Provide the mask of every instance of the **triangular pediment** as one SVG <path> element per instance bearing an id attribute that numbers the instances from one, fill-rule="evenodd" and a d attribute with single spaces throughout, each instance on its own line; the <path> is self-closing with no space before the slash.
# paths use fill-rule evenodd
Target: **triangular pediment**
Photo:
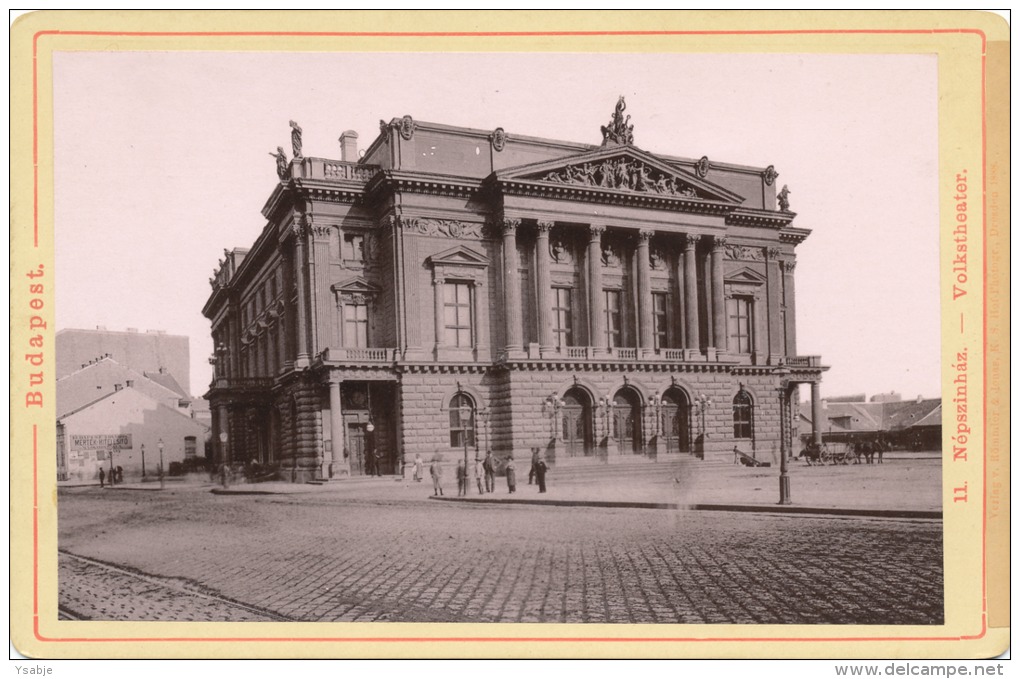
<path id="1" fill-rule="evenodd" d="M 381 288 L 366 280 L 364 277 L 358 276 L 332 285 L 332 289 L 334 293 L 354 294 L 374 294 L 380 292 Z"/>
<path id="2" fill-rule="evenodd" d="M 607 147 L 572 156 L 501 170 L 495 174 L 497 181 L 532 182 L 537 184 L 568 185 L 573 188 L 647 194 L 664 198 L 695 199 L 738 205 L 745 200 L 740 195 L 676 167 L 634 146 L 625 145 Z"/>
<path id="3" fill-rule="evenodd" d="M 764 285 L 767 280 L 765 276 L 748 267 L 744 267 L 734 271 L 728 272 L 725 276 L 725 283 L 730 284 Z"/>
<path id="4" fill-rule="evenodd" d="M 428 258 L 428 262 L 434 266 L 451 266 L 486 267 L 490 261 L 485 255 L 466 246 L 460 245 L 433 255 Z"/>

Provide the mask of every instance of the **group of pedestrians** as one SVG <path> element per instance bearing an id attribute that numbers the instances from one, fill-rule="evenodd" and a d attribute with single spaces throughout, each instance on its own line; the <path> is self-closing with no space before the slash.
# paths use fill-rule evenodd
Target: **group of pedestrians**
<path id="1" fill-rule="evenodd" d="M 484 457 L 476 455 L 473 466 L 470 470 L 464 458 L 458 459 L 456 474 L 458 489 L 458 496 L 466 496 L 469 488 L 470 476 L 474 478 L 479 494 L 493 493 L 496 489 L 496 462 L 489 450 Z M 529 485 L 537 480 L 540 493 L 546 493 L 546 476 L 548 467 L 541 455 L 539 448 L 535 447 L 532 451 L 532 462 L 529 474 Z M 443 472 L 441 457 L 437 455 L 432 458 L 429 468 L 429 472 L 433 483 L 433 497 L 443 496 L 442 478 Z M 511 495 L 516 492 L 516 467 L 512 454 L 505 459 L 504 469 L 507 481 L 508 491 Z M 413 466 L 413 477 L 416 482 L 422 482 L 424 475 L 424 462 L 420 454 L 416 454 Z"/>
<path id="2" fill-rule="evenodd" d="M 101 488 L 105 488 L 107 477 L 109 480 L 109 485 L 112 486 L 119 483 L 123 483 L 123 470 L 121 466 L 117 466 L 116 468 L 111 468 L 108 478 L 105 471 L 101 466 L 99 469 L 99 480 Z"/>

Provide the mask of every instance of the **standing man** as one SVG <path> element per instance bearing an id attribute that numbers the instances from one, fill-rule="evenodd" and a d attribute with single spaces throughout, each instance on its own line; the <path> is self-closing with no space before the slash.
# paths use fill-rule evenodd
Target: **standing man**
<path id="1" fill-rule="evenodd" d="M 464 459 L 460 458 L 458 461 L 456 472 L 458 487 L 458 497 L 466 495 L 467 481 L 467 470 Z"/>
<path id="2" fill-rule="evenodd" d="M 99 473 L 99 479 L 101 488 L 105 488 L 105 473 L 104 469 L 100 466 Z"/>
<path id="3" fill-rule="evenodd" d="M 475 455 L 474 475 L 480 496 L 486 492 L 483 486 L 483 478 L 486 474 L 481 456 Z"/>
<path id="4" fill-rule="evenodd" d="M 535 470 L 535 474 L 539 487 L 539 493 L 546 493 L 546 476 L 548 468 L 544 460 L 540 456 L 534 466 Z"/>
<path id="5" fill-rule="evenodd" d="M 536 473 L 537 468 L 537 464 L 539 460 L 539 447 L 532 447 L 531 450 L 532 454 L 531 459 L 531 467 L 529 473 L 529 485 L 533 484 Z"/>
<path id="6" fill-rule="evenodd" d="M 493 459 L 491 451 L 487 451 L 483 463 L 483 467 L 485 479 L 485 484 L 486 492 L 494 492 L 495 488 L 495 471 Z"/>

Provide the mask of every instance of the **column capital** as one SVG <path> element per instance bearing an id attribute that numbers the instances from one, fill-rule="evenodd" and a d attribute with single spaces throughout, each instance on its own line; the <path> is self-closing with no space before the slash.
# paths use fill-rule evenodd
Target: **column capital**
<path id="1" fill-rule="evenodd" d="M 766 250 L 766 255 L 769 260 L 777 260 L 782 253 L 781 249 L 777 247 L 767 247 Z"/>
<path id="2" fill-rule="evenodd" d="M 639 241 L 642 242 L 646 242 L 655 235 L 655 229 L 641 229 L 638 231 Z"/>
<path id="3" fill-rule="evenodd" d="M 712 247 L 713 251 L 718 251 L 723 249 L 727 244 L 727 238 L 724 236 L 720 236 L 716 235 L 718 236 L 713 236 Z"/>
<path id="4" fill-rule="evenodd" d="M 555 222 L 547 220 L 538 220 L 537 223 L 537 229 L 540 237 L 544 235 L 548 235 L 549 231 L 555 226 Z"/>
<path id="5" fill-rule="evenodd" d="M 796 265 L 796 261 L 790 260 L 781 260 L 780 265 L 784 273 L 790 274 L 794 273 Z"/>
<path id="6" fill-rule="evenodd" d="M 497 221 L 497 225 L 501 232 L 504 236 L 511 235 L 515 235 L 517 230 L 521 223 L 521 219 L 502 216 Z"/>
<path id="7" fill-rule="evenodd" d="M 694 250 L 696 247 L 701 237 L 696 234 L 685 234 L 684 239 L 684 250 Z"/>
<path id="8" fill-rule="evenodd" d="M 599 224 L 590 224 L 588 228 L 591 241 L 599 240 L 606 230 L 606 226 Z"/>

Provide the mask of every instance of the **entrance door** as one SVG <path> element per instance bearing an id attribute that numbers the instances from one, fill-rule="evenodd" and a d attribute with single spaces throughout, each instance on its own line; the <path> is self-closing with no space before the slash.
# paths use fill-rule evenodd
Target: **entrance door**
<path id="1" fill-rule="evenodd" d="M 590 400 L 586 392 L 577 388 L 572 388 L 566 392 L 563 398 L 561 435 L 566 455 L 573 457 L 593 454 L 594 450 L 592 430 L 592 412 Z"/>
<path id="2" fill-rule="evenodd" d="M 686 394 L 678 388 L 672 387 L 663 394 L 662 401 L 662 430 L 665 441 L 665 452 L 669 453 L 678 452 L 690 452 L 691 433 L 690 428 L 690 406 Z"/>
<path id="3" fill-rule="evenodd" d="M 640 453 L 642 448 L 641 425 L 641 407 L 639 397 L 630 389 L 621 389 L 614 398 L 613 422 L 613 435 L 617 442 L 619 454 L 629 454 Z"/>
<path id="4" fill-rule="evenodd" d="M 366 474 L 366 456 L 367 448 L 366 444 L 367 432 L 367 424 L 357 423 L 349 423 L 347 427 L 349 460 L 352 476 Z"/>

